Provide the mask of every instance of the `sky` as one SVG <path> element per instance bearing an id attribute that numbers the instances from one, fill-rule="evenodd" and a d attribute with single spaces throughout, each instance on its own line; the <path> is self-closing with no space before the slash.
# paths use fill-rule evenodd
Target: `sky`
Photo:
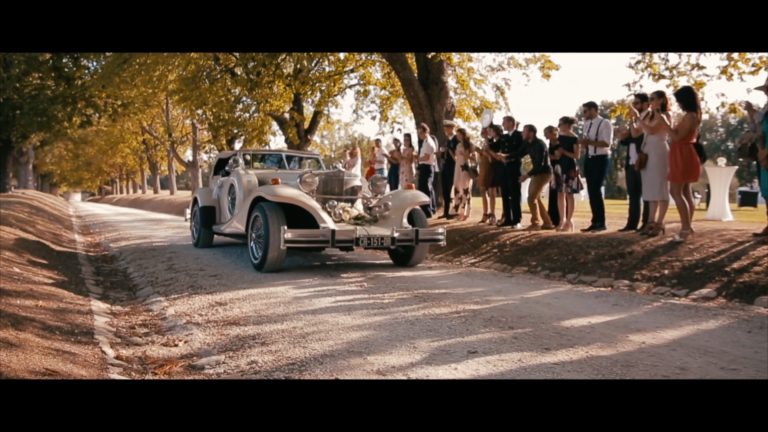
<path id="1" fill-rule="evenodd" d="M 509 90 L 510 113 L 522 124 L 534 124 L 540 130 L 549 125 L 556 125 L 559 117 L 566 115 L 574 115 L 576 111 L 586 101 L 618 100 L 626 97 L 629 92 L 623 85 L 633 80 L 634 72 L 626 66 L 634 53 L 551 53 L 552 60 L 561 66 L 560 70 L 553 73 L 551 79 L 546 81 L 533 74 L 529 82 L 520 75 L 513 82 L 513 86 Z M 745 82 L 732 82 L 718 81 L 708 84 L 706 91 L 706 99 L 710 106 L 715 106 L 720 102 L 714 97 L 718 93 L 725 93 L 727 100 L 750 100 L 757 106 L 763 106 L 766 102 L 763 93 L 747 90 L 763 84 L 768 73 L 764 73 L 756 77 L 748 77 Z M 356 128 L 360 132 L 371 137 L 377 136 L 378 126 L 374 121 L 364 121 Z M 637 90 L 649 93 L 656 90 L 665 90 L 670 97 L 673 89 L 666 89 L 662 85 L 647 81 Z M 503 116 L 507 114 L 500 107 L 495 112 L 494 123 L 500 124 Z M 345 120 L 351 120 L 351 107 L 346 107 L 341 113 Z M 479 124 L 469 125 L 471 129 L 479 129 Z M 713 59 L 713 64 L 718 64 L 717 59 Z"/>

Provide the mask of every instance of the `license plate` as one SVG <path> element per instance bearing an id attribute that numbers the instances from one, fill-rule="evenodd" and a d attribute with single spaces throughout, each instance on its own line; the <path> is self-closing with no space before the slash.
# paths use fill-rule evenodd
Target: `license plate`
<path id="1" fill-rule="evenodd" d="M 362 247 L 367 248 L 378 248 L 389 247 L 389 237 L 381 236 L 366 236 L 361 238 L 361 243 Z"/>

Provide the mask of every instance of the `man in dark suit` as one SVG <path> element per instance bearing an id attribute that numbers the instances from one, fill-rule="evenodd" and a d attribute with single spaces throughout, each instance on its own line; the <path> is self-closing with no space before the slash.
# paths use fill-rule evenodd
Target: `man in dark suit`
<path id="1" fill-rule="evenodd" d="M 620 136 L 619 144 L 627 146 L 627 155 L 625 163 L 626 185 L 629 198 L 629 212 L 626 225 L 617 231 L 624 232 L 638 230 L 638 223 L 640 222 L 640 205 L 642 194 L 642 189 L 641 172 L 635 169 L 634 165 L 637 159 L 638 152 L 641 148 L 644 140 L 644 134 L 632 136 L 631 130 L 623 130 L 619 132 Z M 636 93 L 634 97 L 632 104 L 635 109 L 643 116 L 647 113 L 649 106 L 649 96 L 645 93 Z M 649 205 L 648 201 L 643 201 L 642 220 L 642 225 L 639 230 L 643 230 L 647 223 L 649 216 Z"/>
<path id="2" fill-rule="evenodd" d="M 455 134 L 456 123 L 451 120 L 444 120 L 444 131 L 447 138 L 446 144 L 440 148 L 440 155 L 443 162 L 440 172 L 440 178 L 444 209 L 443 213 L 439 218 L 453 219 L 457 215 L 450 215 L 449 212 L 451 201 L 451 193 L 453 189 L 455 166 L 454 154 L 458 145 L 458 139 Z"/>
<path id="3" fill-rule="evenodd" d="M 504 133 L 501 138 L 501 153 L 506 156 L 506 161 L 504 165 L 504 180 L 501 186 L 501 198 L 503 210 L 503 216 L 496 226 L 509 226 L 515 229 L 522 229 L 521 188 L 520 178 L 521 174 L 522 158 L 527 152 L 523 139 L 522 133 L 517 130 L 517 123 L 512 116 L 505 116 L 502 122 L 502 126 Z"/>

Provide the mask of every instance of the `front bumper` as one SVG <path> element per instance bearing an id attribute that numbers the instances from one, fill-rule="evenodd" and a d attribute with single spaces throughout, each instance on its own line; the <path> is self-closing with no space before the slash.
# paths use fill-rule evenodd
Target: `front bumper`
<path id="1" fill-rule="evenodd" d="M 393 228 L 389 234 L 368 234 L 365 229 L 356 227 L 351 229 L 290 229 L 282 226 L 281 235 L 281 248 L 308 248 L 327 247 L 336 248 L 363 247 L 367 249 L 387 249 L 399 246 L 413 246 L 423 244 L 437 244 L 443 247 L 446 243 L 446 228 Z"/>

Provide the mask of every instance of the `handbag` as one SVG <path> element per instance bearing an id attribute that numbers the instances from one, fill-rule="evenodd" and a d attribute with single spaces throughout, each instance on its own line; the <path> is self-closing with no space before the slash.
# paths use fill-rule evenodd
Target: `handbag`
<path id="1" fill-rule="evenodd" d="M 637 159 L 635 163 L 634 167 L 636 171 L 640 171 L 647 166 L 648 158 L 648 153 L 643 151 L 646 143 L 645 139 L 646 137 L 644 136 L 641 148 L 637 150 Z"/>
<path id="2" fill-rule="evenodd" d="M 694 148 L 696 152 L 701 164 L 705 163 L 708 157 L 704 148 L 703 144 L 697 142 L 695 143 L 694 144 Z"/>
<path id="3" fill-rule="evenodd" d="M 462 171 L 464 171 L 468 172 L 468 173 L 472 179 L 476 179 L 479 175 L 479 171 L 477 165 L 466 162 L 462 165 L 461 166 Z"/>
<path id="4" fill-rule="evenodd" d="M 471 165 L 469 168 L 469 173 L 472 179 L 477 179 L 479 176 L 479 170 L 477 165 Z"/>
<path id="5" fill-rule="evenodd" d="M 638 151 L 637 159 L 635 163 L 635 168 L 638 172 L 639 171 L 643 170 L 646 166 L 648 161 L 648 154 L 642 151 Z"/>
<path id="6" fill-rule="evenodd" d="M 701 143 L 699 139 L 699 135 L 698 134 L 696 140 L 693 145 L 701 164 L 705 163 L 708 157 L 704 148 L 703 144 Z"/>

